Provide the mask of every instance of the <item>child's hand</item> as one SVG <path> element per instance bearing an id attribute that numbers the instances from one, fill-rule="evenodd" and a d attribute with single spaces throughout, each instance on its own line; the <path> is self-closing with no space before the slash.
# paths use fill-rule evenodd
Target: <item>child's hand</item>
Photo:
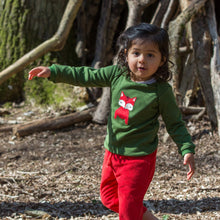
<path id="1" fill-rule="evenodd" d="M 32 78 L 36 76 L 38 77 L 41 77 L 46 78 L 50 77 L 50 75 L 51 73 L 49 68 L 48 67 L 40 66 L 38 67 L 37 67 L 33 69 L 29 72 L 29 76 L 28 79 L 30 80 L 34 79 Z"/>
<path id="2" fill-rule="evenodd" d="M 195 171 L 195 164 L 194 157 L 193 153 L 188 153 L 184 155 L 184 165 L 188 165 L 189 166 L 189 170 L 187 174 L 187 180 L 190 180 Z"/>

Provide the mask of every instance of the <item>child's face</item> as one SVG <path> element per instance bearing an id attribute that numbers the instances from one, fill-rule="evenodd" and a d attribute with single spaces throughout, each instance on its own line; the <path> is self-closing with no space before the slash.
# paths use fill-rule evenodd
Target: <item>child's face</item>
<path id="1" fill-rule="evenodd" d="M 129 68 L 131 72 L 131 79 L 135 81 L 145 81 L 151 79 L 152 76 L 157 70 L 164 62 L 162 58 L 162 56 L 157 45 L 149 41 L 139 39 L 132 42 L 132 45 L 128 51 L 127 56 L 127 60 Z"/>

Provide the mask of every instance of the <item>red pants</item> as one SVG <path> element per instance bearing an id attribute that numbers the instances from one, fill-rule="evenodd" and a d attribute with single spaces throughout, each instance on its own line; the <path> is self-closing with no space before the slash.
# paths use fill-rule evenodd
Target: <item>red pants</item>
<path id="1" fill-rule="evenodd" d="M 153 177 L 155 169 L 156 157 L 156 151 L 149 155 L 137 157 L 125 156 L 114 154 L 106 150 L 103 163 L 101 184 L 100 188 L 100 192 L 102 203 L 108 208 L 115 212 L 119 213 L 119 220 L 142 220 L 143 215 L 147 208 L 143 204 L 143 199 Z"/>

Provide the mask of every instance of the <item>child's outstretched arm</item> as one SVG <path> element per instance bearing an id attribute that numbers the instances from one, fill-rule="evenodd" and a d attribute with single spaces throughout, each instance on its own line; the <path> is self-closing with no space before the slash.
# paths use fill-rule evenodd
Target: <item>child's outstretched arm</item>
<path id="1" fill-rule="evenodd" d="M 29 76 L 28 79 L 30 80 L 34 79 L 32 78 L 36 76 L 38 77 L 41 77 L 46 78 L 50 77 L 51 72 L 49 68 L 48 67 L 40 66 L 35 68 L 34 68 L 29 72 Z"/>
<path id="2" fill-rule="evenodd" d="M 189 170 L 187 174 L 187 180 L 190 180 L 193 175 L 195 171 L 195 167 L 194 154 L 192 153 L 188 153 L 184 155 L 184 165 L 188 165 L 189 166 Z"/>

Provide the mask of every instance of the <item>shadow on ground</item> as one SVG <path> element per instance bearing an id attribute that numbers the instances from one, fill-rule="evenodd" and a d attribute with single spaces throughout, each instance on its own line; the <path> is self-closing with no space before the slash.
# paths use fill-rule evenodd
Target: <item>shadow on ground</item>
<path id="1" fill-rule="evenodd" d="M 17 214 L 25 214 L 34 215 L 38 216 L 47 214 L 55 218 L 62 218 L 75 217 L 87 215 L 98 216 L 108 215 L 112 212 L 103 206 L 99 200 L 91 203 L 81 202 L 71 203 L 73 202 L 48 203 L 49 202 L 37 203 L 26 203 L 16 202 L 10 203 L 2 202 L 0 205 L 0 217 L 2 218 L 10 216 Z M 193 214 L 197 212 L 220 211 L 220 199 L 218 196 L 213 198 L 206 198 L 199 200 L 185 200 L 181 201 L 176 199 L 166 200 L 153 200 L 145 201 L 145 205 L 146 205 L 152 210 L 156 213 L 160 212 L 170 214 L 181 214 L 179 213 L 188 214 L 186 213 Z M 215 204 L 211 206 L 210 204 Z"/>

